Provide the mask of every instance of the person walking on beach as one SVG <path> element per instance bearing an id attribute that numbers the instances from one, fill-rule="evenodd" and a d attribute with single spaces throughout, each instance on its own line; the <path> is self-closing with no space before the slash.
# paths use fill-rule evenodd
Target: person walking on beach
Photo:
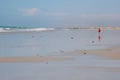
<path id="1" fill-rule="evenodd" d="M 99 27 L 98 30 L 98 41 L 99 43 L 101 38 L 100 35 L 101 29 Z"/>
<path id="2" fill-rule="evenodd" d="M 100 27 L 99 29 L 98 27 L 98 33 L 102 32 L 101 31 Z"/>

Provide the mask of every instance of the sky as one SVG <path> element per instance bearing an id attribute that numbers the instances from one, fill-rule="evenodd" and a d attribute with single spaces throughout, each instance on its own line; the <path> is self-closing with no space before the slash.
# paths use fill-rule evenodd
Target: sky
<path id="1" fill-rule="evenodd" d="M 0 26 L 23 26 L 48 27 L 81 27 L 86 26 L 84 27 L 93 26 L 120 26 L 120 0 L 0 0 Z"/>

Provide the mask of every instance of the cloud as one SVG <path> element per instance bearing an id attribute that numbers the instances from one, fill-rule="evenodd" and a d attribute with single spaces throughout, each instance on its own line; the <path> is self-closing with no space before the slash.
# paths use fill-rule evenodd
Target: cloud
<path id="1" fill-rule="evenodd" d="M 74 14 L 62 12 L 50 12 L 42 10 L 39 8 L 20 8 L 18 9 L 20 13 L 21 11 L 22 13 L 22 15 L 27 16 L 36 16 L 40 15 L 49 16 L 55 16 L 55 17 L 59 16 L 59 17 L 63 16 L 70 17 L 74 17 L 86 19 L 102 19 L 100 18 L 105 19 L 105 18 L 112 19 L 120 19 L 120 14 Z"/>
<path id="2" fill-rule="evenodd" d="M 45 15 L 50 16 L 66 16 L 67 14 L 66 13 L 58 12 L 44 12 Z"/>
<path id="3" fill-rule="evenodd" d="M 19 11 L 21 11 L 23 15 L 28 16 L 35 16 L 39 14 L 40 10 L 37 8 L 32 8 L 28 9 L 19 9 Z"/>
<path id="4" fill-rule="evenodd" d="M 119 26 L 120 24 L 119 25 L 120 21 L 120 14 L 77 14 L 77 12 L 75 16 L 75 14 L 69 14 L 69 16 L 65 17 L 64 18 L 61 22 L 61 24 L 68 26 L 102 26 L 100 25 L 107 26 Z"/>
<path id="5" fill-rule="evenodd" d="M 111 19 L 120 19 L 120 14 L 82 14 L 78 17 L 86 18 L 90 18 L 94 19 L 92 18 L 97 19 L 106 19 L 104 18 Z"/>
<path id="6" fill-rule="evenodd" d="M 38 8 L 31 8 L 27 9 L 22 8 L 18 9 L 20 12 L 22 12 L 22 15 L 27 16 L 36 16 L 41 15 L 48 16 L 52 16 L 53 18 L 53 16 L 57 17 L 57 16 L 61 17 L 62 16 L 66 16 L 67 14 L 63 12 L 49 12 L 42 10 Z"/>

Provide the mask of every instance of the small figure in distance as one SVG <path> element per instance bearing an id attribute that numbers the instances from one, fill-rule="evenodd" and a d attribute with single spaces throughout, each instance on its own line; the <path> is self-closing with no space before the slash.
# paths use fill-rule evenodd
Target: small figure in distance
<path id="1" fill-rule="evenodd" d="M 95 43 L 95 41 L 92 41 L 92 43 Z"/>
<path id="2" fill-rule="evenodd" d="M 74 37 L 71 37 L 71 39 L 74 39 Z"/>
<path id="3" fill-rule="evenodd" d="M 84 55 L 88 53 L 84 52 L 83 55 L 84 53 Z"/>

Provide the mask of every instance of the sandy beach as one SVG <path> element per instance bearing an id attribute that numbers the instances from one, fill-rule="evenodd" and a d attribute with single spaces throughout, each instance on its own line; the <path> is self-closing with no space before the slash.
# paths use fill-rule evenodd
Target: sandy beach
<path id="1" fill-rule="evenodd" d="M 77 70 L 81 69 L 82 70 L 87 69 L 90 70 L 88 69 L 96 70 L 100 70 L 110 72 L 120 72 L 120 68 L 107 67 L 97 67 L 85 66 L 78 66 L 74 67 L 70 67 L 73 69 L 77 69 Z"/>
<path id="2" fill-rule="evenodd" d="M 75 56 L 80 55 L 89 55 L 87 54 L 91 55 L 95 55 L 108 59 L 112 59 L 116 60 L 116 59 L 120 60 L 120 47 L 114 47 L 112 48 L 105 49 L 93 50 L 79 50 L 66 53 L 64 54 L 66 55 L 60 56 L 51 56 L 53 55 L 49 56 L 33 56 L 35 57 L 30 56 L 26 57 L 28 56 L 24 57 L 25 56 L 21 57 L 0 57 L 0 62 L 44 62 L 49 61 L 47 62 L 56 61 L 62 61 L 69 60 L 73 60 L 72 56 L 71 58 L 68 56 L 72 55 L 70 56 L 77 55 Z"/>
<path id="3" fill-rule="evenodd" d="M 118 47 L 113 47 L 105 49 L 101 49 L 89 50 L 78 50 L 68 53 L 68 55 L 82 55 L 80 54 L 85 55 L 96 55 L 100 57 L 102 57 L 106 59 L 111 59 L 116 60 L 116 59 L 120 60 L 120 46 L 116 46 Z"/>
<path id="4" fill-rule="evenodd" d="M 119 61 L 120 57 L 120 47 L 118 46 L 116 47 L 114 47 L 105 49 L 101 49 L 89 50 L 76 50 L 72 52 L 70 52 L 64 55 L 82 55 L 80 54 L 85 55 L 89 55 L 87 54 L 91 55 L 95 55 L 108 59 L 116 59 L 114 60 L 118 59 Z"/>
<path id="5" fill-rule="evenodd" d="M 111 48 L 100 50 L 90 50 L 86 51 L 86 53 L 91 54 L 92 54 L 104 57 L 104 58 L 113 59 L 118 59 L 119 61 L 120 57 L 120 47 L 113 47 L 115 48 Z"/>
<path id="6" fill-rule="evenodd" d="M 1 57 L 0 60 L 0 64 L 9 65 L 8 67 L 6 66 L 3 67 L 7 69 L 6 70 L 10 69 L 18 71 L 18 69 L 22 69 L 23 72 L 20 72 L 24 75 L 19 74 L 14 76 L 13 75 L 5 74 L 9 77 L 3 79 L 9 79 L 7 78 L 16 79 L 18 76 L 20 80 L 25 78 L 23 76 L 30 73 L 26 73 L 28 72 L 33 73 L 34 71 L 34 74 L 39 76 L 39 79 L 43 79 L 48 80 L 46 79 L 54 80 L 56 79 L 61 80 L 59 79 L 68 80 L 73 80 L 71 79 L 78 80 L 96 80 L 100 79 L 104 80 L 108 79 L 112 80 L 113 78 L 116 79 L 120 78 L 118 75 L 120 74 L 120 67 L 118 66 L 114 67 L 115 64 L 116 66 L 119 62 L 115 63 L 110 61 L 113 60 L 120 60 L 120 47 L 114 47 L 112 48 L 96 50 L 78 50 L 65 53 L 62 53 L 62 56 L 60 52 L 59 55 L 43 56 L 37 56 L 15 57 Z M 90 55 L 100 57 L 100 60 L 90 58 L 87 59 L 86 57 Z M 31 79 L 29 80 L 36 79 L 38 78 L 34 77 L 27 76 L 26 79 Z M 80 59 L 80 62 L 78 62 L 79 60 L 76 59 L 80 58 L 82 58 L 83 55 L 84 60 L 86 59 L 86 61 L 83 61 Z M 114 64 L 111 66 L 105 66 L 104 63 L 108 65 L 109 64 Z M 25 70 L 30 70 L 24 73 L 24 68 Z M 32 69 L 35 67 L 34 65 L 36 65 L 36 68 L 37 69 Z M 15 63 L 17 63 L 17 67 L 16 68 L 15 65 Z M 101 65 L 94 65 L 96 64 L 101 64 Z M 28 65 L 26 68 L 25 64 Z M 102 59 L 102 64 L 100 62 Z M 26 63 L 23 65 L 21 63 Z M 42 64 L 40 66 L 40 63 L 44 63 Z M 13 68 L 11 67 L 15 68 L 17 69 L 11 69 Z M 106 62 L 106 60 L 108 61 L 110 62 Z M 11 64 L 12 67 L 11 66 L 10 68 L 10 64 Z M 27 64 L 30 63 L 32 64 Z M 43 65 L 46 64 L 48 65 Z M 37 74 L 39 73 L 40 75 Z M 87 64 L 86 62 L 87 60 Z M 35 64 L 36 62 L 37 64 Z M 33 65 L 34 67 L 32 67 Z M 13 77 L 11 78 L 11 76 Z M 55 77 L 56 76 L 58 77 Z"/>
<path id="7" fill-rule="evenodd" d="M 0 58 L 0 62 L 18 62 L 16 63 L 21 62 L 46 62 L 57 61 L 61 61 L 72 60 L 72 58 L 66 57 L 60 57 L 56 56 L 58 57 L 52 56 L 43 56 L 45 57 L 41 56 L 43 57 L 4 57 Z"/>
<path id="8" fill-rule="evenodd" d="M 120 46 L 118 46 L 120 43 L 120 38 L 118 37 L 120 33 L 118 30 L 104 30 L 101 34 L 101 40 L 99 43 L 97 37 L 96 30 L 59 30 L 61 31 L 33 32 L 23 32 L 25 33 L 19 32 L 7 32 L 3 34 L 1 32 L 0 41 L 0 72 L 0 80 L 41 80 L 39 79 L 46 80 L 109 80 L 120 79 Z M 117 47 L 112 47 L 115 46 Z"/>

